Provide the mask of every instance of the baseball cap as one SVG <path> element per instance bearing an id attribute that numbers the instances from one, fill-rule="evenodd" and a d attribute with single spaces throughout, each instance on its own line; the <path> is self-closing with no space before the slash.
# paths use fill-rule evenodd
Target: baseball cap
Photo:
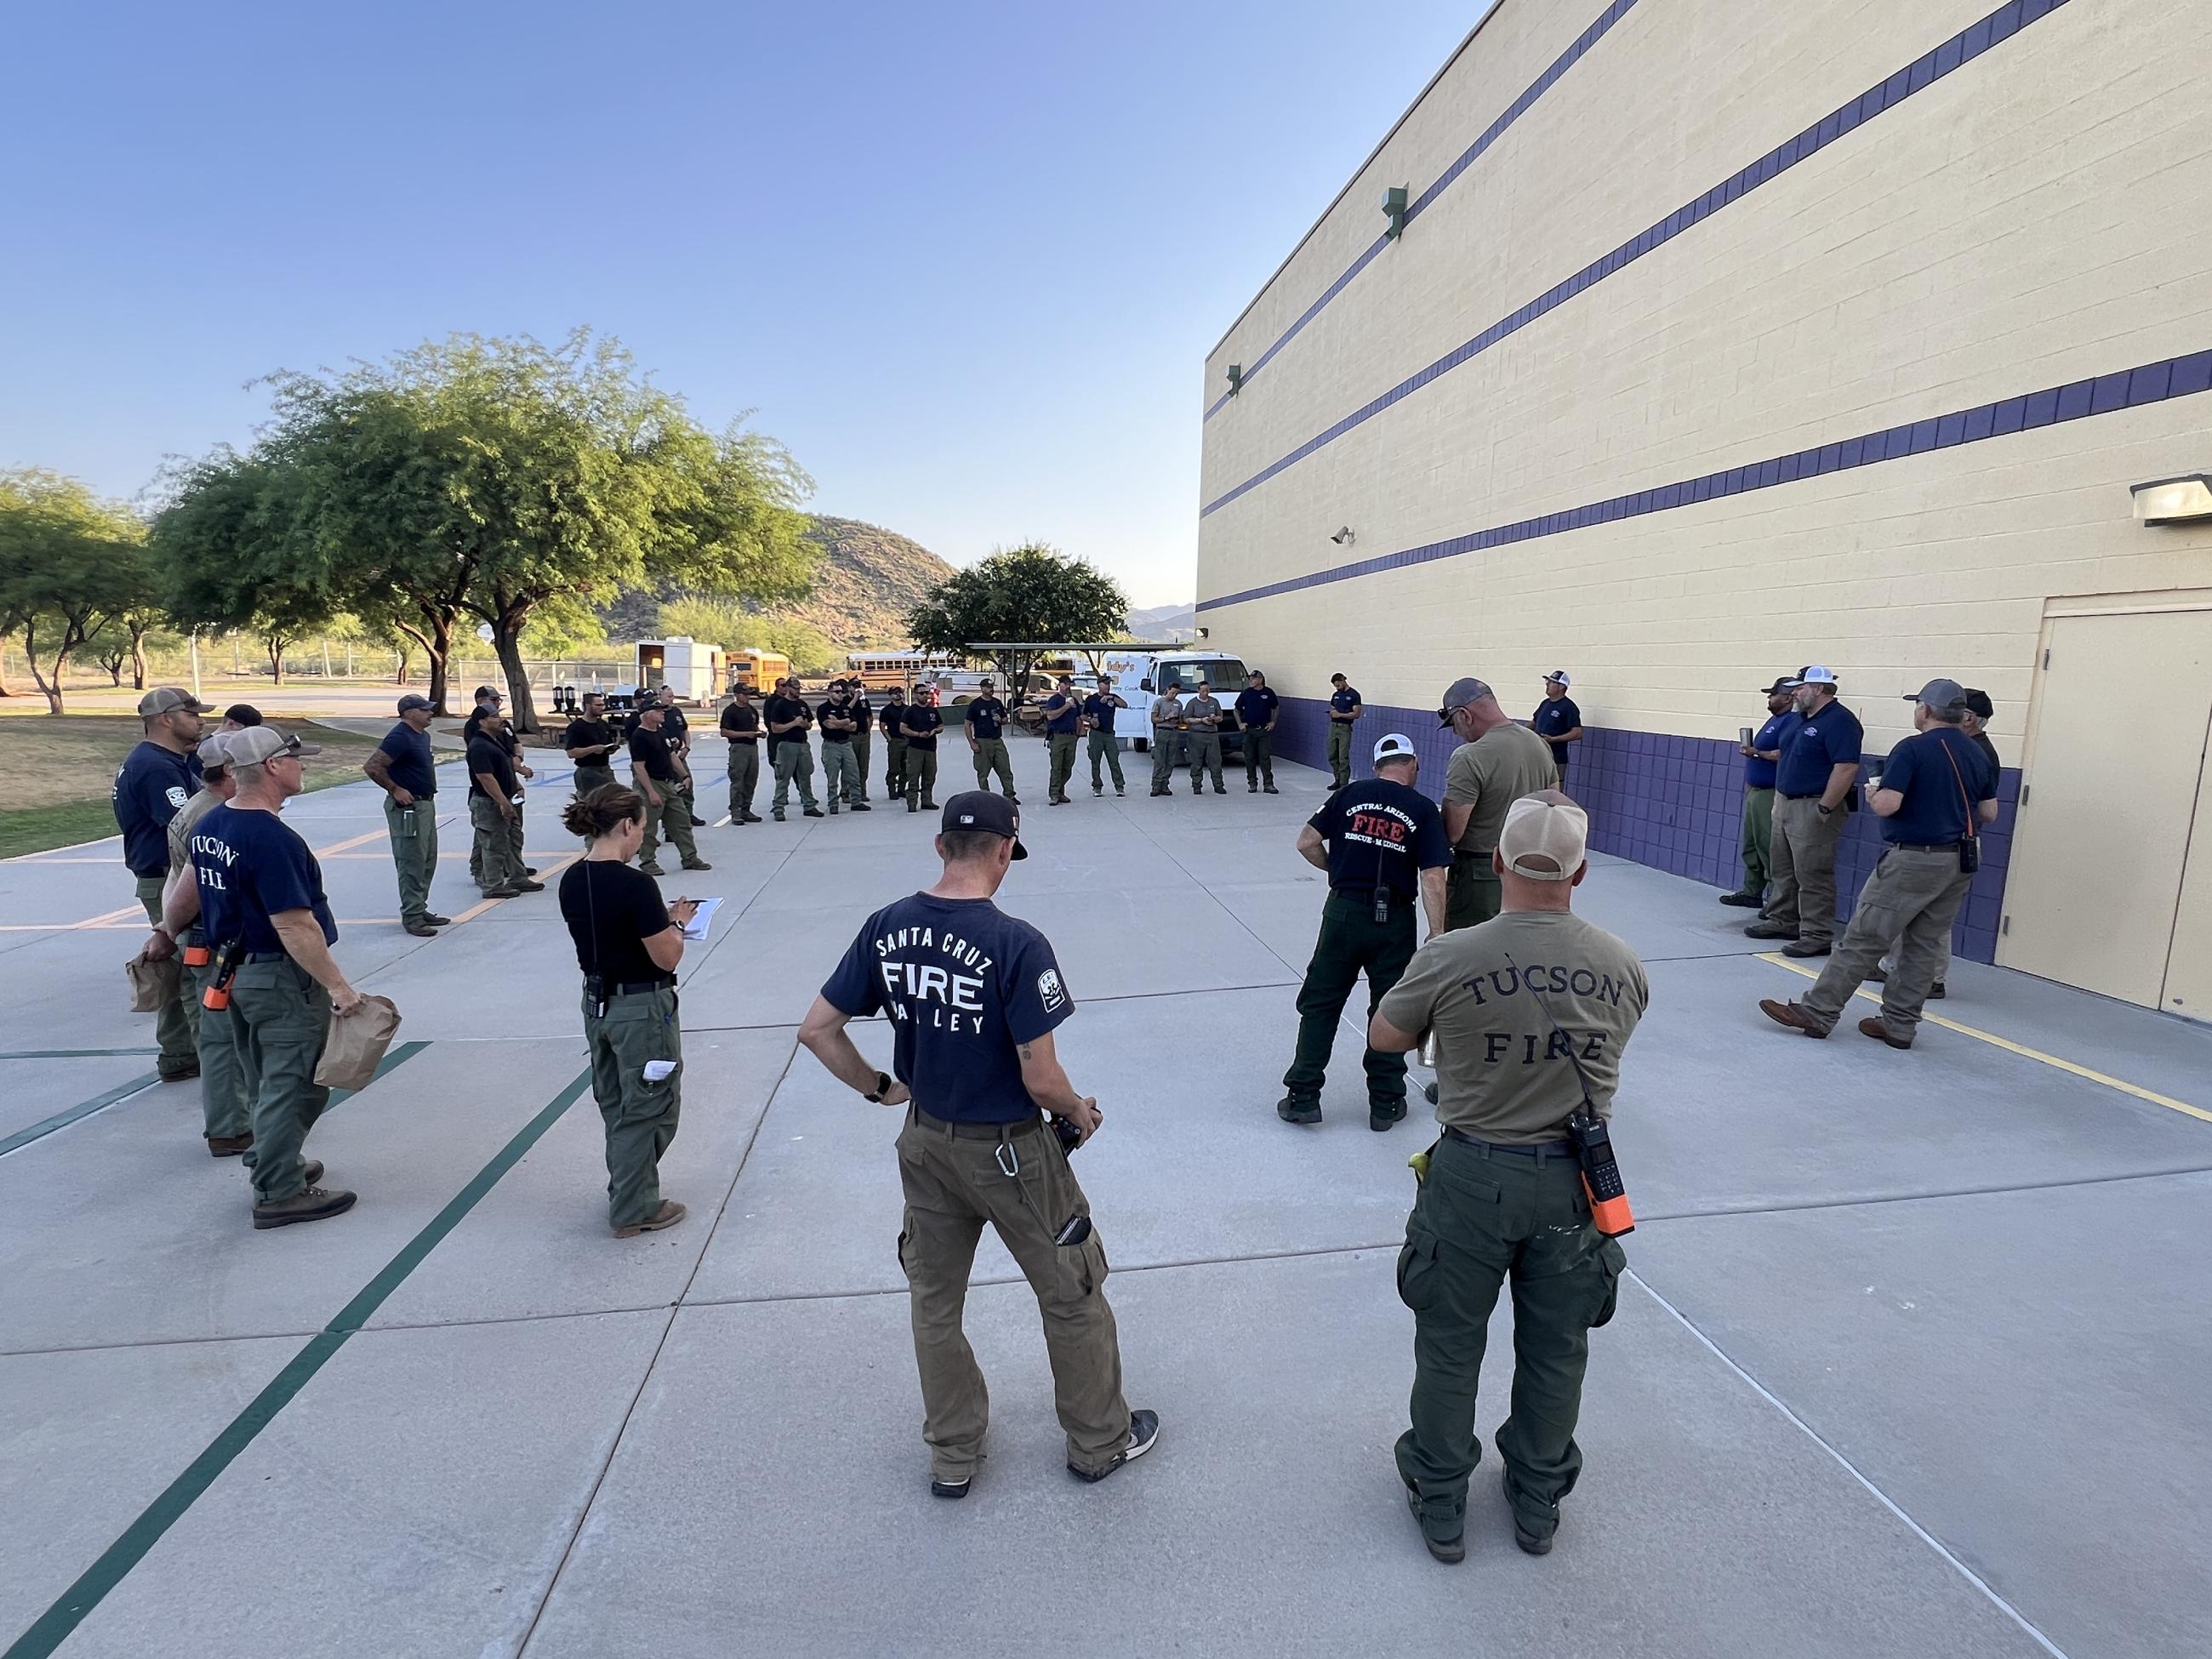
<path id="1" fill-rule="evenodd" d="M 141 717 L 149 719 L 179 710 L 195 713 L 212 712 L 213 706 L 201 702 L 191 693 L 178 687 L 159 687 L 149 691 L 139 701 L 137 711 Z"/>
<path id="2" fill-rule="evenodd" d="M 1966 690 L 1954 680 L 1946 677 L 1929 680 L 1919 692 L 1904 695 L 1903 700 L 1917 704 L 1923 704 L 1940 714 L 1964 713 L 1967 706 Z"/>
<path id="3" fill-rule="evenodd" d="M 473 695 L 474 698 L 480 701 L 487 696 L 500 697 L 503 695 L 494 686 L 488 684 L 483 684 L 475 689 Z"/>
<path id="4" fill-rule="evenodd" d="M 1565 671 L 1553 671 L 1545 676 L 1547 683 L 1555 682 L 1563 687 L 1571 687 L 1571 676 Z"/>
<path id="5" fill-rule="evenodd" d="M 403 714 L 417 709 L 429 710 L 434 708 L 434 705 L 429 699 L 420 694 L 410 693 L 401 696 L 397 703 L 397 713 Z"/>
<path id="6" fill-rule="evenodd" d="M 302 757 L 321 753 L 321 745 L 305 743 L 264 724 L 222 736 L 223 750 L 230 764 L 240 766 L 262 763 L 283 753 Z"/>
<path id="7" fill-rule="evenodd" d="M 204 773 L 227 769 L 231 762 L 228 750 L 228 741 L 234 733 L 212 732 L 203 737 L 195 750 Z"/>
<path id="8" fill-rule="evenodd" d="M 1347 683 L 1347 678 L 1344 673 L 1340 672 L 1333 673 L 1330 678 L 1332 684 L 1341 683 Z"/>
<path id="9" fill-rule="evenodd" d="M 1803 685 L 1826 685 L 1832 687 L 1838 684 L 1836 675 L 1827 667 L 1817 665 L 1809 665 L 1800 671 L 1798 684 Z"/>
<path id="10" fill-rule="evenodd" d="M 1445 693 L 1438 711 L 1440 725 L 1449 725 L 1452 714 L 1457 709 L 1494 695 L 1492 689 L 1480 678 L 1465 677 L 1453 682 Z"/>
<path id="11" fill-rule="evenodd" d="M 1376 743 L 1373 752 L 1373 763 L 1379 765 L 1390 759 L 1401 757 L 1417 757 L 1416 750 L 1410 738 L 1402 733 L 1388 733 Z"/>
<path id="12" fill-rule="evenodd" d="M 1764 695 L 1770 696 L 1796 689 L 1802 683 L 1798 678 L 1786 675 L 1777 676 L 1771 685 L 1765 689 Z"/>
<path id="13" fill-rule="evenodd" d="M 1546 790 L 1512 801 L 1497 846 L 1506 869 L 1528 879 L 1552 882 L 1569 880 L 1586 860 L 1588 817 L 1583 810 L 1558 791 Z"/>
<path id="14" fill-rule="evenodd" d="M 988 791 L 968 791 L 950 798 L 944 808 L 940 828 L 942 833 L 977 831 L 1000 836 L 1013 842 L 1012 857 L 1018 860 L 1029 857 L 1018 837 L 1019 814 L 1013 805 L 1000 795 Z"/>
<path id="15" fill-rule="evenodd" d="M 223 710 L 223 720 L 241 727 L 263 725 L 263 718 L 258 709 L 252 705 L 241 702 L 231 706 Z"/>
<path id="16" fill-rule="evenodd" d="M 1986 691 L 1968 687 L 1964 693 L 1965 705 L 1968 712 L 1984 720 L 1988 720 L 1994 718 L 1994 704 Z"/>

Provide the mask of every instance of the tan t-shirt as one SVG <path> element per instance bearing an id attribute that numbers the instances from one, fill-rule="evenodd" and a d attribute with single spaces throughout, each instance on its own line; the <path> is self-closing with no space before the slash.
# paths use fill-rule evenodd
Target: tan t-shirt
<path id="1" fill-rule="evenodd" d="M 174 814 L 167 826 L 168 873 L 173 876 L 190 862 L 189 840 L 191 831 L 200 819 L 216 805 L 222 804 L 222 799 L 213 790 L 204 787 L 191 797 L 185 806 Z"/>
<path id="2" fill-rule="evenodd" d="M 1601 1117 L 1609 1117 L 1623 1048 L 1649 1003 L 1649 986 L 1640 961 L 1623 940 L 1568 913 L 1511 911 L 1484 924 L 1431 937 L 1377 1010 L 1395 1028 L 1409 1034 L 1435 1033 L 1438 1121 L 1483 1139 L 1507 1145 L 1557 1140 L 1583 1097 L 1578 1062 Z"/>
<path id="3" fill-rule="evenodd" d="M 1443 800 L 1446 805 L 1474 807 L 1468 826 L 1455 845 L 1455 850 L 1486 855 L 1495 848 L 1510 802 L 1528 794 L 1557 787 L 1559 776 L 1547 743 L 1527 728 L 1508 723 L 1455 750 L 1448 763 Z"/>

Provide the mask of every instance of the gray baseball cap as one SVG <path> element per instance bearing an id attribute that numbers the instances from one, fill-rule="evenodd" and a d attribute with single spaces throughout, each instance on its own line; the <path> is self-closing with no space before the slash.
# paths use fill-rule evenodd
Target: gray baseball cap
<path id="1" fill-rule="evenodd" d="M 321 745 L 304 743 L 265 724 L 223 735 L 223 750 L 232 764 L 240 766 L 263 763 L 282 753 L 301 757 L 321 753 Z"/>
<path id="2" fill-rule="evenodd" d="M 213 711 L 213 706 L 201 702 L 190 692 L 177 687 L 159 687 L 147 692 L 139 702 L 137 712 L 142 718 L 150 719 L 178 710 L 203 714 Z"/>
<path id="3" fill-rule="evenodd" d="M 1963 714 L 1966 708 L 1966 693 L 1959 683 L 1948 678 L 1938 678 L 1929 682 L 1917 693 L 1905 695 L 1902 700 L 1927 707 L 1939 714 Z"/>
<path id="4" fill-rule="evenodd" d="M 1449 726 L 1455 710 L 1495 695 L 1485 681 L 1476 678 L 1466 677 L 1455 681 L 1446 691 L 1438 711 L 1440 725 Z"/>
<path id="5" fill-rule="evenodd" d="M 397 703 L 397 711 L 400 715 L 418 709 L 433 710 L 434 706 L 429 699 L 421 694 L 410 692 L 398 698 Z"/>

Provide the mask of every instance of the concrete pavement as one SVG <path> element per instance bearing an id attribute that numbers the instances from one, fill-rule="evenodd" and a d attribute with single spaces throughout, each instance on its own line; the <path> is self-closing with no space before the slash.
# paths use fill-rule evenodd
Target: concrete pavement
<path id="1" fill-rule="evenodd" d="M 1131 1401 L 1164 1416 L 1155 1455 L 1094 1489 L 1065 1475 L 1034 1304 L 994 1240 L 980 1253 L 969 1328 L 994 1390 L 992 1455 L 966 1503 L 931 1500 L 898 1263 L 895 1117 L 853 1097 L 793 1045 L 793 1027 L 864 914 L 933 877 L 929 822 L 900 811 L 702 832 L 714 870 L 662 884 L 726 902 L 684 965 L 686 1115 L 663 1180 L 693 1211 L 679 1228 L 627 1243 L 606 1236 L 599 1120 L 584 1092 L 574 959 L 550 893 L 480 907 L 466 883 L 463 781 L 447 767 L 437 908 L 469 920 L 433 941 L 402 933 L 376 793 L 364 784 L 304 797 L 288 814 L 324 855 L 349 975 L 401 1006 L 407 1051 L 317 1128 L 312 1150 L 362 1201 L 331 1223 L 254 1234 L 242 1171 L 204 1153 L 195 1085 L 149 1085 L 151 1019 L 129 1015 L 120 967 L 143 933 L 112 842 L 0 864 L 0 1642 L 73 1656 L 965 1654 L 2005 1655 L 2191 1656 L 2212 1650 L 2212 1439 L 2202 1400 L 2212 1352 L 2203 1243 L 2212 1226 L 2212 1031 L 1966 962 L 1912 1053 L 1782 1032 L 1753 1006 L 1805 982 L 1746 940 L 1709 889 L 1601 858 L 1578 902 L 1646 955 L 1655 1004 L 1627 1054 L 1615 1135 L 1641 1218 L 1617 1320 L 1596 1335 L 1581 1438 L 1589 1466 L 1550 1558 L 1519 1554 L 1488 1463 L 1476 1476 L 1467 1564 L 1442 1568 L 1422 1552 L 1389 1462 L 1410 1377 L 1410 1324 L 1392 1277 L 1423 1121 L 1370 1133 L 1349 1019 L 1316 1130 L 1273 1117 L 1322 884 L 1290 848 L 1325 779 L 1279 764 L 1283 796 L 1127 797 L 1044 808 L 1042 745 L 1016 746 L 1030 848 L 1001 898 L 1052 936 L 1079 1009 L 1061 1051 L 1109 1123 L 1078 1160 L 1112 1263 Z M 546 874 L 577 850 L 553 822 L 564 767 L 540 767 L 529 842 Z M 1479 1428 L 1504 1416 L 1510 1312 L 1500 1310 Z M 708 821 L 726 805 L 719 769 L 701 766 Z"/>

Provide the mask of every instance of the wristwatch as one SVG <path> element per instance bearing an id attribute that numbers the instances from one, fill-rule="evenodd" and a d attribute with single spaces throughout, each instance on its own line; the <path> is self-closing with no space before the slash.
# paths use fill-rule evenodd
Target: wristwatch
<path id="1" fill-rule="evenodd" d="M 1832 816 L 1835 809 L 1824 803 L 1817 803 L 1817 810 L 1820 816 Z"/>
<path id="2" fill-rule="evenodd" d="M 876 1083 L 874 1090 L 866 1093 L 865 1098 L 872 1103 L 880 1103 L 895 1081 L 889 1074 L 879 1070 L 876 1074 Z"/>

